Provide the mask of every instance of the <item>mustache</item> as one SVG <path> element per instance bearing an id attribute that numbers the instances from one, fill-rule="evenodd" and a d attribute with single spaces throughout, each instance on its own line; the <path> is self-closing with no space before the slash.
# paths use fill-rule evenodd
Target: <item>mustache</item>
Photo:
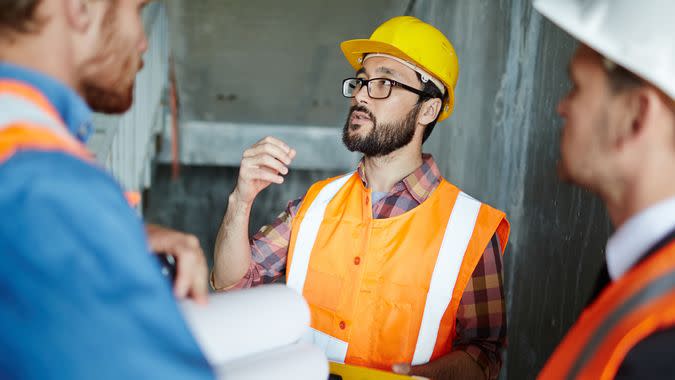
<path id="1" fill-rule="evenodd" d="M 369 117 L 371 121 L 375 121 L 375 117 L 373 113 L 368 110 L 365 106 L 361 105 L 350 106 L 348 120 L 354 112 L 361 112 L 365 113 Z"/>

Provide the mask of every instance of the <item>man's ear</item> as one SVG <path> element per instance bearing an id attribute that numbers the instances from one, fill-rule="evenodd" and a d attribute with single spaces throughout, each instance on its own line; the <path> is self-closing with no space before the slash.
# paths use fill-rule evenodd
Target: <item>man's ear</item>
<path id="1" fill-rule="evenodd" d="M 646 133 L 651 125 L 649 121 L 654 115 L 656 104 L 659 99 L 659 95 L 652 89 L 646 86 L 631 90 L 625 102 L 623 111 L 624 117 L 624 121 L 620 123 L 621 127 L 617 134 L 616 145 L 621 146 L 640 138 Z"/>
<path id="2" fill-rule="evenodd" d="M 89 1 L 85 0 L 62 0 L 67 21 L 72 28 L 77 31 L 83 33 L 87 31 L 92 22 L 93 17 Z"/>
<path id="3" fill-rule="evenodd" d="M 442 105 L 442 100 L 438 98 L 434 98 L 428 100 L 423 103 L 422 108 L 420 112 L 419 119 L 419 123 L 426 125 L 430 124 L 436 120 L 440 112 Z"/>

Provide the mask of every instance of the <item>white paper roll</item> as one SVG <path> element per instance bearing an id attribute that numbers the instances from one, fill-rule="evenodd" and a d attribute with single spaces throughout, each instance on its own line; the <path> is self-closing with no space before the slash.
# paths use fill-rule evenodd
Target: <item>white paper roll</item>
<path id="1" fill-rule="evenodd" d="M 210 363 L 215 367 L 227 362 L 258 353 L 265 352 L 297 342 L 306 331 L 310 320 L 309 308 L 303 298 L 291 289 L 283 285 L 269 285 L 210 296 L 208 305 L 199 305 L 187 300 L 181 303 L 181 308 L 191 330 Z"/>

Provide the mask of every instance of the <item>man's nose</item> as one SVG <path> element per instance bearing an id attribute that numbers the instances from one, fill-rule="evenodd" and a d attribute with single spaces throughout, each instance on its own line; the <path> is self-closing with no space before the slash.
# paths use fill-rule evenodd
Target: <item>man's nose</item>
<path id="1" fill-rule="evenodd" d="M 367 85 L 363 85 L 355 94 L 354 98 L 355 98 L 357 104 L 368 104 L 370 97 L 368 93 Z"/>

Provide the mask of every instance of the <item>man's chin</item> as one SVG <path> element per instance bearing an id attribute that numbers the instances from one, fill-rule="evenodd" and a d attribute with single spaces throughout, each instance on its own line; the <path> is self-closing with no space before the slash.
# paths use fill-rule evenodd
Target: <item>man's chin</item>
<path id="1" fill-rule="evenodd" d="M 131 107 L 133 102 L 130 100 L 128 101 L 107 101 L 98 103 L 90 104 L 91 108 L 96 112 L 107 114 L 119 114 L 126 113 Z"/>
<path id="2" fill-rule="evenodd" d="M 106 114 L 119 114 L 127 112 L 131 107 L 133 103 L 133 88 L 132 86 L 126 94 L 118 94 L 102 91 L 99 89 L 89 89 L 86 93 L 86 100 L 93 111 Z"/>
<path id="3" fill-rule="evenodd" d="M 367 137 L 374 132 L 371 124 L 367 123 L 362 123 L 364 124 L 358 123 L 360 124 L 350 124 L 346 131 L 349 137 L 356 139 L 362 139 Z"/>
<path id="4" fill-rule="evenodd" d="M 355 123 L 350 123 L 350 129 L 353 130 L 357 130 L 361 129 L 362 130 L 368 128 L 372 128 L 373 126 L 373 122 L 368 120 L 360 120 L 359 122 Z"/>

